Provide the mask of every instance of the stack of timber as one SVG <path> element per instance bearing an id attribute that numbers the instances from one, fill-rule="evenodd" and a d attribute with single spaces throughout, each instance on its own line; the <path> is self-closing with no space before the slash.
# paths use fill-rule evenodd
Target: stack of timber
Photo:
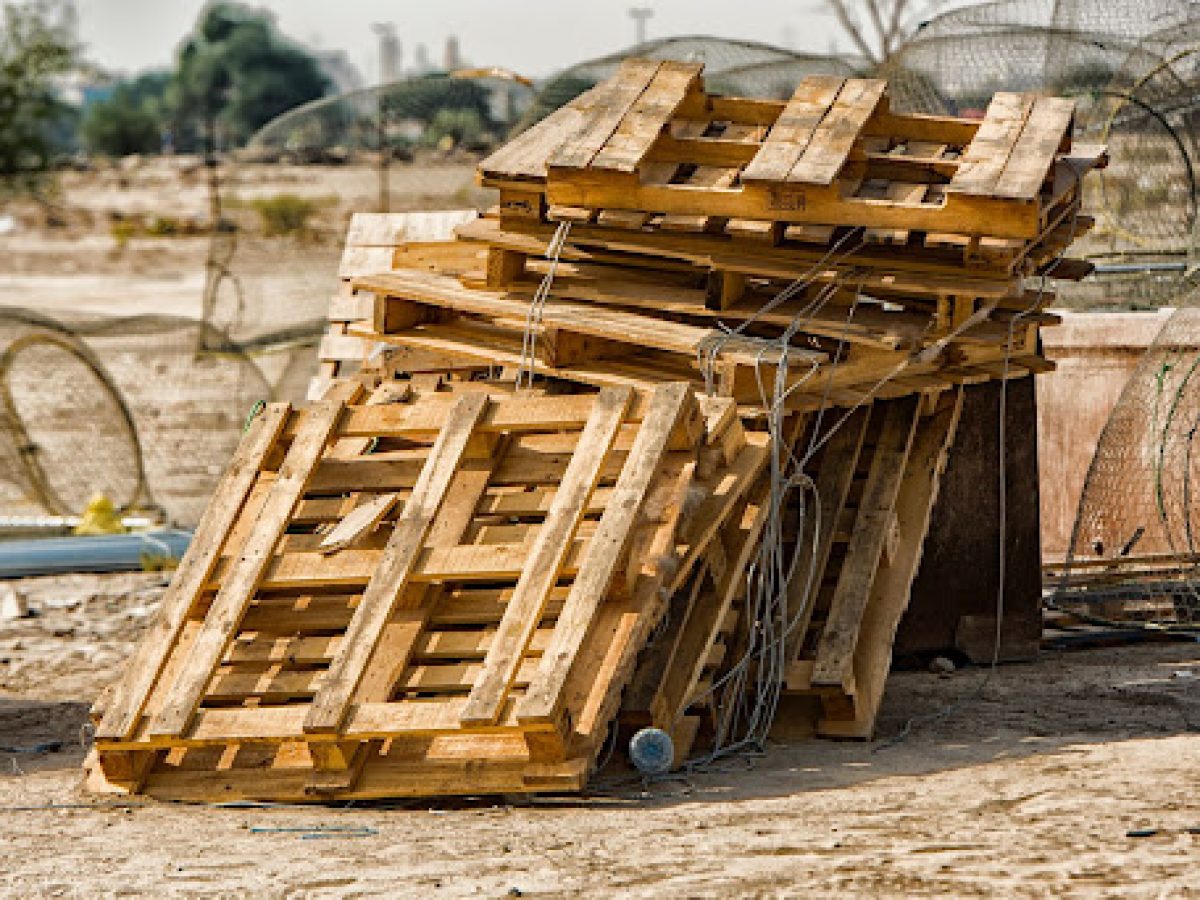
<path id="1" fill-rule="evenodd" d="M 486 250 L 486 265 L 472 274 L 403 267 L 351 280 L 353 288 L 376 295 L 374 327 L 350 331 L 411 350 L 506 365 L 519 364 L 528 304 L 552 263 L 545 258 L 559 223 L 570 223 L 538 334 L 538 372 L 599 386 L 621 383 L 644 389 L 671 379 L 706 387 L 699 356 L 712 356 L 708 381 L 746 407 L 762 405 L 761 385 L 783 360 L 754 341 L 795 329 L 788 352 L 788 408 L 799 412 L 1049 370 L 1037 344 L 1037 330 L 1058 319 L 1043 311 L 1055 294 L 1026 278 L 1051 271 L 1056 280 L 1082 278 L 1092 266 L 1062 255 L 1093 223 L 1079 212 L 1084 174 L 1104 162 L 1103 148 L 1072 145 L 1073 102 L 1020 94 L 997 94 L 982 121 L 893 113 L 882 81 L 817 76 L 805 79 L 787 103 L 726 98 L 704 93 L 699 64 L 632 60 L 614 76 L 542 121 L 480 164 L 481 183 L 499 189 L 499 205 L 487 216 L 457 228 L 458 240 Z M 786 300 L 769 306 L 784 288 L 797 282 Z M 739 332 L 719 341 L 725 327 Z"/>
<path id="2" fill-rule="evenodd" d="M 300 799 L 581 789 L 610 737 L 653 724 L 673 737 L 677 763 L 724 731 L 731 683 L 763 684 L 767 622 L 787 724 L 827 737 L 870 738 L 884 693 L 896 627 L 906 607 L 968 384 L 1046 372 L 1038 329 L 1054 322 L 1045 278 L 1083 278 L 1090 266 L 1064 254 L 1091 223 L 1079 210 L 1084 176 L 1105 161 L 1103 148 L 1073 146 L 1070 101 L 998 93 L 982 121 L 894 113 L 881 80 L 808 77 L 787 102 L 725 98 L 705 92 L 699 64 L 628 60 L 612 78 L 578 97 L 481 163 L 481 183 L 499 190 L 499 205 L 482 216 L 452 212 L 421 223 L 404 216 L 357 216 L 351 225 L 314 405 L 299 411 L 271 405 L 250 429 L 168 591 L 163 617 L 117 688 L 97 702 L 92 787 L 184 798 Z M 765 608 L 754 590 L 767 534 L 795 567 Z M 808 500 L 780 503 L 780 471 Z"/>

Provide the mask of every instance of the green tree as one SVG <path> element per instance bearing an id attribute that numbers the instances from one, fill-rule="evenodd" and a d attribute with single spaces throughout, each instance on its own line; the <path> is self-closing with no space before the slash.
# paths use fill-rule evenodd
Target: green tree
<path id="1" fill-rule="evenodd" d="M 218 128 L 232 143 L 242 143 L 269 120 L 296 106 L 324 95 L 330 84 L 314 58 L 302 48 L 279 34 L 271 15 L 239 3 L 217 2 L 205 8 L 194 31 L 181 48 L 171 94 L 181 143 L 213 145 Z"/>
<path id="2" fill-rule="evenodd" d="M 471 150 L 479 150 L 485 146 L 485 122 L 476 110 L 467 108 L 446 108 L 438 111 L 430 123 L 425 135 L 426 142 L 431 145 L 437 145 L 443 138 L 449 137 L 455 145 Z"/>
<path id="3" fill-rule="evenodd" d="M 86 147 L 91 152 L 111 156 L 123 156 L 136 153 L 154 153 L 160 149 L 164 130 L 169 121 L 164 97 L 172 76 L 165 72 L 151 72 L 117 85 L 110 96 L 89 106 L 83 124 L 83 136 Z"/>
<path id="4" fill-rule="evenodd" d="M 490 121 L 489 95 L 486 88 L 472 80 L 452 78 L 444 75 L 435 74 L 395 83 L 387 87 L 381 99 L 381 104 L 387 118 L 393 121 L 414 120 L 429 125 L 440 113 L 449 110 L 474 112 L 478 122 L 486 126 Z"/>
<path id="5" fill-rule="evenodd" d="M 65 143 L 64 124 L 70 117 L 71 109 L 59 99 L 54 79 L 70 70 L 75 58 L 73 40 L 61 17 L 61 8 L 51 0 L 28 0 L 20 3 L 4 1 L 0 35 L 0 179 L 7 190 L 34 187 Z"/>

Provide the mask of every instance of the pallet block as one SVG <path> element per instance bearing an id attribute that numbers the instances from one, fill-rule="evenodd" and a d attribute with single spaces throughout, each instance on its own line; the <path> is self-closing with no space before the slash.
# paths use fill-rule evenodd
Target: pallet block
<path id="1" fill-rule="evenodd" d="M 464 382 L 425 394 L 391 382 L 367 397 L 359 383 L 341 382 L 305 411 L 274 403 L 254 420 L 167 592 L 161 616 L 115 691 L 98 705 L 91 786 L 182 799 L 246 798 L 284 800 L 581 788 L 648 632 L 762 470 L 766 442 L 741 430 L 729 402 L 698 400 L 684 384 L 666 385 L 643 397 L 625 387 L 561 396 L 515 394 L 496 383 Z"/>

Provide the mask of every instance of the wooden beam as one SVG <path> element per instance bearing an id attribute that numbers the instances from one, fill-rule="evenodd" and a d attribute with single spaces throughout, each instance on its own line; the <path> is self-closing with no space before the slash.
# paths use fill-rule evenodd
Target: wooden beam
<path id="1" fill-rule="evenodd" d="M 629 389 L 607 388 L 597 396 L 593 412 L 582 434 L 546 517 L 529 552 L 528 559 L 500 626 L 497 638 L 490 647 L 481 676 L 472 689 L 460 720 L 465 727 L 490 724 L 496 721 L 530 640 L 539 625 L 551 592 L 560 577 L 568 552 L 585 511 L 588 499 L 598 483 L 603 462 L 614 442 L 631 398 Z"/>
<path id="2" fill-rule="evenodd" d="M 304 724 L 304 730 L 309 733 L 334 732 L 340 727 L 374 650 L 423 549 L 425 538 L 444 501 L 450 483 L 461 462 L 469 441 L 489 401 L 485 394 L 469 393 L 459 396 L 454 412 L 431 449 L 417 481 L 350 623 L 338 654 L 329 669 L 327 679 L 314 699 Z"/>
<path id="3" fill-rule="evenodd" d="M 332 387 L 323 400 L 306 411 L 303 423 L 280 468 L 278 475 L 212 605 L 182 669 L 169 691 L 165 703 L 150 723 L 150 733 L 157 735 L 177 735 L 187 728 L 211 676 L 236 631 L 293 511 L 304 491 L 315 468 L 337 426 L 346 404 L 361 395 L 362 387 L 355 383 L 342 383 Z"/>
<path id="4" fill-rule="evenodd" d="M 238 518 L 265 459 L 275 447 L 292 410 L 288 404 L 270 404 L 251 423 L 202 516 L 189 545 L 165 592 L 157 621 L 140 643 L 124 677 L 119 681 L 96 729 L 96 738 L 102 740 L 118 740 L 126 738 L 134 731 L 151 692 L 170 655 L 199 596 L 214 569 L 230 530 Z"/>

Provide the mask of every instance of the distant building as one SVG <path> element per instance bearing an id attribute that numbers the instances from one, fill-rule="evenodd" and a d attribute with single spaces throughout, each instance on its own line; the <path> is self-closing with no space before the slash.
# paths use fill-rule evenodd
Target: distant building
<path id="1" fill-rule="evenodd" d="M 422 43 L 417 43 L 414 49 L 414 70 L 416 74 L 425 74 L 432 71 L 433 67 L 428 52 L 427 47 Z"/>
<path id="2" fill-rule="evenodd" d="M 371 26 L 379 38 L 379 83 L 386 84 L 396 81 L 402 76 L 402 50 L 401 43 L 397 36 L 394 24 L 390 23 L 377 23 Z"/>
<path id="3" fill-rule="evenodd" d="M 448 72 L 452 72 L 463 67 L 464 63 L 461 54 L 459 40 L 455 35 L 451 35 L 446 38 L 445 45 L 443 65 L 443 69 Z"/>

